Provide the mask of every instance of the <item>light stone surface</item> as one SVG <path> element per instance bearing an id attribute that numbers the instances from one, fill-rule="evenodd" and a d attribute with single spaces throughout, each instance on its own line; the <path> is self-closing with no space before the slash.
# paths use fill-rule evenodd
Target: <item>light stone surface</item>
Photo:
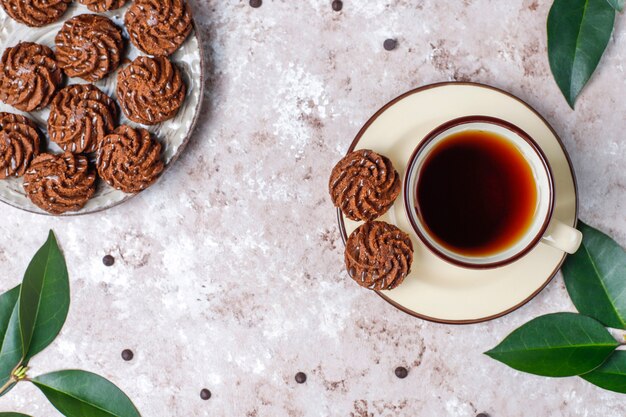
<path id="1" fill-rule="evenodd" d="M 362 124 L 383 104 L 409 89 L 436 81 L 469 80 L 491 84 L 512 92 L 536 107 L 553 125 L 569 150 L 578 176 L 581 219 L 611 234 L 626 247 L 626 144 L 623 134 L 626 111 L 626 22 L 621 15 L 602 66 L 572 112 L 551 78 L 547 59 L 545 24 L 549 0 L 345 0 L 342 13 L 332 12 L 329 0 L 266 0 L 258 10 L 239 0 L 191 1 L 206 48 L 208 68 L 204 114 L 184 155 L 156 186 L 122 206 L 87 217 L 57 219 L 24 213 L 6 206 L 0 206 L 0 290 L 17 285 L 29 260 L 52 227 L 63 247 L 71 273 L 72 305 L 64 330 L 51 347 L 32 361 L 32 376 L 61 368 L 81 368 L 105 375 L 127 392 L 144 416 L 351 417 L 473 416 L 482 411 L 493 417 L 621 417 L 626 415 L 625 397 L 598 389 L 577 378 L 551 379 L 522 374 L 482 355 L 520 324 L 544 313 L 573 310 L 560 275 L 531 303 L 508 316 L 485 324 L 455 327 L 429 323 L 405 315 L 350 281 L 342 268 L 342 245 L 327 192 L 327 178 L 334 163 L 343 155 Z M 37 390 L 22 384 L 0 400 L 0 410 L 20 411 L 39 417 L 56 415 Z M 381 47 L 387 36 L 399 39 L 398 49 L 388 53 Z M 399 381 L 392 371 L 400 364 L 409 367 L 409 377 Z M 133 362 L 123 362 L 119 354 L 127 347 L 136 352 Z M 308 374 L 307 384 L 297 385 L 293 375 L 300 370 Z M 106 269 L 101 260 L 106 253 L 116 257 L 115 266 Z M 209 401 L 201 401 L 199 391 L 206 386 L 214 395 Z"/>

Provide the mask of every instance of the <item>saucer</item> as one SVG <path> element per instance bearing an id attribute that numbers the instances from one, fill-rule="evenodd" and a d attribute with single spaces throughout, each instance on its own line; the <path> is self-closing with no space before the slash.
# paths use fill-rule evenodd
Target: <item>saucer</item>
<path id="1" fill-rule="evenodd" d="M 450 120 L 471 115 L 484 115 L 506 120 L 527 132 L 540 146 L 550 163 L 555 181 L 555 197 L 554 218 L 575 228 L 577 220 L 577 197 L 576 182 L 570 160 L 559 137 L 546 120 L 525 102 L 504 91 L 485 85 L 470 83 L 440 83 L 426 86 L 407 92 L 384 106 L 369 120 L 357 135 L 349 150 L 371 149 L 390 158 L 401 177 L 404 177 L 410 157 L 417 146 L 432 130 Z M 467 324 L 488 321 L 512 312 L 532 299 L 549 283 L 559 270 L 567 254 L 541 243 L 516 262 L 499 268 L 483 270 L 466 269 L 444 261 L 429 250 L 419 238 L 410 223 L 405 210 L 404 195 L 400 195 L 390 210 L 379 219 L 395 225 L 410 234 L 415 250 L 412 270 L 401 286 L 391 291 L 378 291 L 379 295 L 395 307 L 415 317 L 446 324 Z M 361 224 L 348 219 L 338 210 L 339 227 L 345 243 L 349 234 Z"/>

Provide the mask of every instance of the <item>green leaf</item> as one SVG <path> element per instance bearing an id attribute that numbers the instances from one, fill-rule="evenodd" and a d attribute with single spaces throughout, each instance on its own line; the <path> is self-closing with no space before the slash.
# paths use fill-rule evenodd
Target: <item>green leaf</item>
<path id="1" fill-rule="evenodd" d="M 54 234 L 51 230 L 48 239 L 34 257 L 26 270 L 20 294 L 20 305 L 19 316 L 24 358 L 28 360 L 48 346 L 55 338 L 62 328 L 68 313 L 70 302 L 69 282 L 66 264 L 58 245 Z"/>
<path id="2" fill-rule="evenodd" d="M 625 0 L 607 0 L 612 7 L 618 11 L 622 11 L 624 7 Z"/>
<path id="3" fill-rule="evenodd" d="M 605 0 L 555 0 L 549 14 L 547 26 L 548 36 L 548 52 L 551 69 L 555 80 L 569 104 L 573 110 L 577 98 L 597 67 L 610 39 L 615 20 L 615 9 Z"/>
<path id="4" fill-rule="evenodd" d="M 626 393 L 626 351 L 615 351 L 603 365 L 589 373 L 581 375 L 582 378 L 595 385 L 605 389 L 621 393 Z"/>
<path id="5" fill-rule="evenodd" d="M 2 346 L 4 339 L 8 329 L 10 319 L 16 304 L 19 296 L 20 286 L 18 286 L 0 295 L 0 346 Z"/>
<path id="6" fill-rule="evenodd" d="M 602 364 L 618 345 L 616 341 L 604 327 L 592 318 L 572 313 L 556 313 L 538 317 L 525 324 L 511 333 L 496 347 L 485 354 L 515 369 L 525 372 L 544 376 L 559 377 L 578 375 L 591 371 Z"/>
<path id="7" fill-rule="evenodd" d="M 590 372 L 580 376 L 582 378 L 595 385 L 605 389 L 621 393 L 626 393 L 626 351 L 621 350 L 619 351 L 615 351 L 603 365 Z"/>
<path id="8" fill-rule="evenodd" d="M 22 347 L 20 330 L 19 325 L 19 308 L 18 304 L 19 286 L 0 296 L 0 313 L 1 323 L 4 329 L 2 336 L 2 343 L 0 346 L 0 386 L 4 386 L 11 377 L 11 373 L 22 361 Z M 14 384 L 0 394 L 0 397 L 9 392 L 15 385 Z M 8 315 L 8 322 L 4 324 Z M 6 314 L 10 309 L 10 313 Z"/>
<path id="9" fill-rule="evenodd" d="M 21 413 L 11 412 L 0 412 L 0 417 L 31 417 L 29 416 Z"/>
<path id="10" fill-rule="evenodd" d="M 578 229 L 583 233 L 583 241 L 581 247 L 576 254 L 569 256 L 563 266 L 563 275 L 568 292 L 577 309 L 580 313 L 594 318 L 609 327 L 626 329 L 626 253 L 622 247 L 607 235 L 579 221 Z"/>
<path id="11" fill-rule="evenodd" d="M 116 386 L 102 377 L 85 371 L 75 370 L 66 370 L 43 375 L 35 378 L 32 381 L 44 394 L 53 405 L 63 414 L 68 417 L 81 417 L 85 416 L 94 417 L 140 417 L 139 413 L 129 398 Z"/>

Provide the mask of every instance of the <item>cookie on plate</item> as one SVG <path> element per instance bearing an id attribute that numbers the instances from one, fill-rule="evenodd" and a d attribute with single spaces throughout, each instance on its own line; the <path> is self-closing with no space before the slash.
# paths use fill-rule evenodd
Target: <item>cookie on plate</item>
<path id="1" fill-rule="evenodd" d="M 123 112 L 127 118 L 134 122 L 146 125 L 154 125 L 175 117 L 183 103 L 186 95 L 186 87 L 183 81 L 180 70 L 166 57 L 154 57 L 140 56 L 118 73 L 117 97 Z"/>
<path id="2" fill-rule="evenodd" d="M 96 12 L 103 12 L 118 9 L 122 7 L 126 4 L 127 0 L 79 0 L 79 3 L 83 4 L 90 10 Z"/>
<path id="3" fill-rule="evenodd" d="M 61 214 L 71 211 L 77 211 L 84 207 L 87 202 L 93 195 L 96 189 L 96 173 L 85 156 L 68 153 L 57 155 L 46 153 L 40 155 L 33 160 L 24 177 L 24 188 L 31 201 L 40 208 L 52 214 Z"/>
<path id="4" fill-rule="evenodd" d="M 82 14 L 74 17 L 66 22 L 58 33 L 55 39 L 57 60 L 60 66 L 69 77 L 79 77 L 88 81 L 93 82 L 100 80 L 117 69 L 121 61 L 124 44 L 121 29 L 114 24 L 110 19 L 104 16 L 91 14 Z"/>
<path id="5" fill-rule="evenodd" d="M 51 109 L 48 121 L 48 132 L 51 140 L 60 146 L 63 150 L 75 153 L 90 153 L 96 151 L 99 143 L 103 138 L 114 130 L 117 124 L 118 112 L 115 102 L 98 88 L 90 84 L 82 84 L 78 85 L 71 85 L 61 90 L 55 97 L 51 105 Z"/>
<path id="6" fill-rule="evenodd" d="M 73 0 L 0 0 L 0 4 L 11 18 L 19 22 L 27 25 L 31 27 L 41 27 L 58 21 L 67 10 Z"/>
<path id="7" fill-rule="evenodd" d="M 4 52 L 0 61 L 0 100 L 22 111 L 29 112 L 42 109 L 50 103 L 63 79 L 63 74 L 55 58 L 53 51 L 46 46 L 28 42 L 21 42 L 15 46 L 7 48 Z"/>
<path id="8" fill-rule="evenodd" d="M 346 244 L 345 253 L 345 265 L 351 278 L 363 287 L 374 290 L 390 290 L 399 286 L 404 280 L 410 271 L 413 260 L 413 246 L 409 235 L 393 225 L 383 222 L 375 221 L 363 224 L 351 234 Z"/>
<path id="9" fill-rule="evenodd" d="M 344 215 L 353 221 L 371 221 L 383 215 L 393 204 L 401 192 L 401 178 L 388 158 L 370 150 L 359 150 L 350 153 L 337 164 L 332 171 L 329 183 L 329 190 L 331 198 L 335 206 L 341 209 Z"/>
<path id="10" fill-rule="evenodd" d="M 157 56 L 169 56 L 180 47 L 191 32 L 193 27 L 192 14 L 190 9 L 184 0 L 136 0 L 128 10 L 125 16 L 125 25 L 130 35 L 131 42 L 139 49 L 147 54 Z"/>
<path id="11" fill-rule="evenodd" d="M 134 129 L 123 124 L 115 130 L 115 132 L 105 137 L 98 151 L 97 166 L 98 172 L 101 178 L 113 187 L 126 193 L 137 193 L 147 188 L 155 182 L 164 169 L 164 164 L 161 158 L 162 145 L 152 138 L 149 132 L 144 129 Z"/>
<path id="12" fill-rule="evenodd" d="M 0 179 L 4 179 L 12 176 L 19 177 L 24 175 L 31 162 L 40 152 L 40 146 L 41 140 L 40 133 L 34 122 L 24 116 L 8 113 L 0 112 Z"/>

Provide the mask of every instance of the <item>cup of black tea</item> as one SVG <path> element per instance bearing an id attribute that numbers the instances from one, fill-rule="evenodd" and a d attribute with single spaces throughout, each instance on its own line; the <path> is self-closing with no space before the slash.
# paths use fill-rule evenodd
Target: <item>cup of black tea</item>
<path id="1" fill-rule="evenodd" d="M 429 133 L 416 149 L 410 159 L 404 182 L 404 197 L 408 218 L 419 237 L 429 249 L 446 261 L 468 268 L 492 268 L 506 265 L 521 258 L 541 242 L 568 253 L 574 253 L 581 244 L 582 233 L 553 217 L 555 194 L 554 180 L 548 159 L 534 140 L 520 128 L 506 121 L 486 116 L 469 116 L 448 122 Z"/>

